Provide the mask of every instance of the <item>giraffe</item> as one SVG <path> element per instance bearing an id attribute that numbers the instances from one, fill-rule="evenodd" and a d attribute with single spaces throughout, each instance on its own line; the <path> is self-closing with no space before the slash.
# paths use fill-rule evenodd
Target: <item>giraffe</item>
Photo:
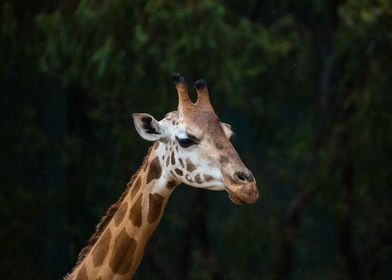
<path id="1" fill-rule="evenodd" d="M 72 272 L 65 277 L 66 280 L 102 280 L 113 279 L 118 280 L 131 279 L 136 271 L 142 259 L 146 245 L 161 220 L 163 212 L 171 194 L 177 186 L 183 183 L 194 187 L 217 191 L 226 190 L 232 202 L 238 204 L 258 202 L 259 194 L 255 179 L 251 172 L 246 168 L 230 141 L 232 133 L 230 125 L 220 122 L 211 105 L 205 80 L 200 80 L 194 83 L 198 97 L 194 104 L 189 97 L 185 79 L 178 73 L 173 75 L 178 95 L 178 110 L 168 113 L 162 121 L 157 121 L 153 116 L 143 113 L 137 113 L 133 114 L 134 125 L 139 135 L 146 140 L 155 142 L 151 147 L 142 165 L 132 178 L 118 201 L 107 212 L 98 225 L 95 233 L 91 238 L 88 245 L 81 251 L 78 261 Z"/>

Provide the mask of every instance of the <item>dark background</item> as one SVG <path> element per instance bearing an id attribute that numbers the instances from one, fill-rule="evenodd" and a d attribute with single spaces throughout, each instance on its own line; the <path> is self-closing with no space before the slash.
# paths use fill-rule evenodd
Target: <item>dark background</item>
<path id="1" fill-rule="evenodd" d="M 260 203 L 249 206 L 235 206 L 224 192 L 208 192 L 181 185 L 173 194 L 162 222 L 152 239 L 135 279 L 392 279 L 392 194 L 391 187 L 392 165 L 392 2 L 388 0 L 329 1 L 319 0 L 236 1 L 93 0 L 69 1 L 9 1 L 1 2 L 0 29 L 1 148 L 0 239 L 1 248 L 0 279 L 61 279 L 74 265 L 79 251 L 85 244 L 108 207 L 117 200 L 131 176 L 138 168 L 150 144 L 138 137 L 131 120 L 133 112 L 148 112 L 160 120 L 168 112 L 176 109 L 177 96 L 170 77 L 171 72 L 181 72 L 190 83 L 203 77 L 208 81 L 213 104 L 222 121 L 231 123 L 236 133 L 233 143 L 246 164 L 255 174 L 261 193 Z"/>

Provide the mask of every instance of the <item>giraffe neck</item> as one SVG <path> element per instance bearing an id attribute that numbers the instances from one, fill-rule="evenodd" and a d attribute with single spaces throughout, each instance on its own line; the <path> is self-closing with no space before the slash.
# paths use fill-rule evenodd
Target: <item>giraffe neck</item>
<path id="1" fill-rule="evenodd" d="M 126 279 L 131 279 L 138 267 L 144 254 L 145 248 L 151 236 L 157 227 L 160 221 L 169 198 L 174 188 L 179 184 L 168 174 L 166 174 L 162 168 L 165 158 L 164 149 L 163 145 L 155 144 L 151 149 L 144 163 L 132 180 L 131 185 L 122 200 L 118 202 L 118 206 L 117 210 L 106 227 L 99 236 L 95 243 L 67 279 L 71 280 L 102 279 L 100 280 L 113 279 L 119 280 Z"/>

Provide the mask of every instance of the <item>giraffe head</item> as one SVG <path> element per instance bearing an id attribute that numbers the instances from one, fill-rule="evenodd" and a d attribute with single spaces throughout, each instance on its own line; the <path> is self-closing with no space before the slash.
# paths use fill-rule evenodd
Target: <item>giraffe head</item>
<path id="1" fill-rule="evenodd" d="M 204 80 L 199 80 L 194 84 L 198 97 L 194 104 L 189 97 L 185 79 L 179 74 L 173 74 L 179 100 L 178 111 L 169 112 L 162 121 L 157 121 L 153 116 L 142 113 L 135 113 L 133 117 L 136 129 L 142 138 L 151 141 L 158 141 L 160 149 L 162 170 L 174 180 L 195 187 L 213 190 L 226 190 L 231 200 L 237 204 L 254 203 L 259 199 L 259 194 L 254 177 L 244 164 L 230 141 L 232 133 L 230 125 L 221 122 L 215 113 L 210 102 L 207 86 Z"/>

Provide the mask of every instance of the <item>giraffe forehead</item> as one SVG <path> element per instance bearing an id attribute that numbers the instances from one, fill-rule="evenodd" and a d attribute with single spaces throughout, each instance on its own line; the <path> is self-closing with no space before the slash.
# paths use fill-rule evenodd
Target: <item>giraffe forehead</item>
<path id="1" fill-rule="evenodd" d="M 186 123 L 188 127 L 192 128 L 200 133 L 207 136 L 208 137 L 213 138 L 217 138 L 224 137 L 224 132 L 221 126 L 220 120 L 214 112 L 205 112 L 201 111 L 201 112 L 185 119 L 185 123 Z"/>

